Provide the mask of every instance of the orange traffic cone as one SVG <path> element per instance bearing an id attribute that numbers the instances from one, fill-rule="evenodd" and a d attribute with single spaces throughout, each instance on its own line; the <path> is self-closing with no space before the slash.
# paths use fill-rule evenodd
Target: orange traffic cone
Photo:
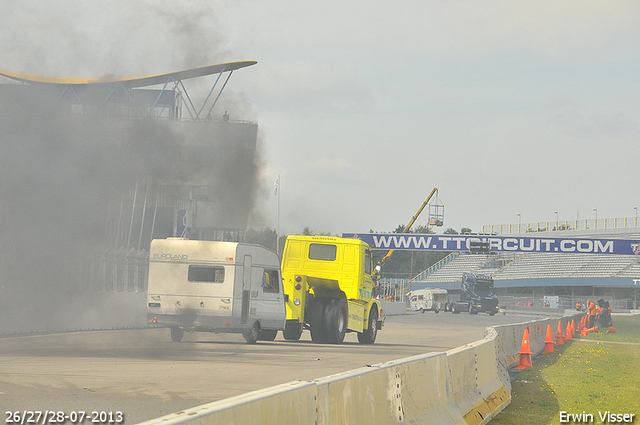
<path id="1" fill-rule="evenodd" d="M 552 325 L 548 324 L 547 329 L 545 343 L 545 347 L 543 353 L 554 353 L 554 344 L 551 326 Z"/>
<path id="2" fill-rule="evenodd" d="M 566 327 L 564 340 L 567 341 L 568 341 L 572 340 L 571 327 L 571 323 L 569 320 Z"/>
<path id="3" fill-rule="evenodd" d="M 584 336 L 591 332 L 598 332 L 598 328 L 599 327 L 595 326 L 592 328 L 586 328 L 581 331 L 581 335 Z"/>
<path id="4" fill-rule="evenodd" d="M 519 353 L 520 354 L 519 365 L 514 369 L 523 369 L 532 367 L 531 357 L 532 353 L 530 348 L 529 337 L 529 332 L 528 328 L 524 331 L 521 349 Z"/>
<path id="5" fill-rule="evenodd" d="M 575 321 L 573 318 L 571 321 L 571 330 L 572 336 L 575 336 L 576 332 L 575 325 Z"/>
<path id="6" fill-rule="evenodd" d="M 614 327 L 608 327 L 608 330 L 604 333 L 616 333 L 616 328 Z"/>
<path id="7" fill-rule="evenodd" d="M 561 320 L 560 322 L 559 320 L 558 325 L 556 340 L 556 345 L 564 345 L 564 337 L 562 331 L 561 324 Z"/>
<path id="8" fill-rule="evenodd" d="M 583 315 L 578 324 L 577 330 L 578 334 L 583 329 L 584 325 L 584 319 L 585 315 L 584 317 Z"/>

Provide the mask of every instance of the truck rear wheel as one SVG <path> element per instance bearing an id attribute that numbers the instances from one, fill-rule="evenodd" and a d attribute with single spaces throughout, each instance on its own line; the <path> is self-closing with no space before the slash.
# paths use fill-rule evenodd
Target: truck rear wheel
<path id="1" fill-rule="evenodd" d="M 327 305 L 330 300 L 325 298 L 315 298 L 313 302 L 309 307 L 309 321 L 311 337 L 313 342 L 320 343 L 327 342 L 327 335 L 325 321 L 325 317 L 327 309 Z"/>
<path id="2" fill-rule="evenodd" d="M 287 321 L 285 324 L 285 328 L 283 332 L 283 336 L 285 340 L 289 340 L 296 341 L 300 339 L 302 334 L 302 326 L 299 322 L 295 321 Z"/>
<path id="3" fill-rule="evenodd" d="M 182 339 L 184 334 L 184 329 L 178 328 L 171 328 L 171 338 L 173 342 L 181 342 Z"/>
<path id="4" fill-rule="evenodd" d="M 265 341 L 274 341 L 277 335 L 278 330 L 260 330 L 258 334 L 258 340 Z"/>
<path id="5" fill-rule="evenodd" d="M 378 317 L 377 306 L 374 305 L 371 310 L 369 316 L 368 325 L 368 329 L 365 329 L 362 333 L 358 333 L 358 341 L 363 344 L 374 344 L 377 334 L 377 323 Z"/>
<path id="6" fill-rule="evenodd" d="M 348 317 L 347 316 L 347 305 L 344 299 L 331 299 L 327 304 L 325 310 L 325 330 L 328 343 L 342 343 L 346 334 Z"/>

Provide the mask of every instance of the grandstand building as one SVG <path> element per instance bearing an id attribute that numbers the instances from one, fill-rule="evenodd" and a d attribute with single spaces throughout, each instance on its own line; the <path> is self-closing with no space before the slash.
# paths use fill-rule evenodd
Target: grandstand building
<path id="1" fill-rule="evenodd" d="M 155 238 L 180 237 L 209 240 L 240 240 L 247 226 L 257 190 L 257 124 L 234 116 L 216 106 L 232 73 L 257 62 L 247 61 L 226 63 L 171 73 L 136 77 L 80 78 L 51 77 L 1 70 L 0 99 L 3 109 L 0 152 L 5 159 L 1 187 L 0 221 L 5 238 L 0 247 L 0 288 L 21 287 L 23 281 L 56 280 L 62 289 L 93 289 L 102 291 L 145 292 L 150 241 Z M 210 92 L 189 94 L 184 81 L 198 77 L 203 83 L 206 76 L 213 83 Z M 41 259 L 42 267 L 16 267 L 28 257 Z"/>
<path id="2" fill-rule="evenodd" d="M 454 295 L 460 288 L 462 272 L 480 273 L 492 276 L 501 305 L 511 306 L 531 304 L 536 307 L 555 306 L 562 308 L 572 308 L 579 301 L 603 299 L 610 302 L 612 309 L 621 310 L 634 310 L 640 308 L 640 255 L 624 255 L 575 253 L 492 252 L 481 254 L 473 254 L 469 252 L 453 252 L 438 263 L 415 276 L 409 283 L 413 290 L 427 287 L 448 289 Z M 634 239 L 640 240 L 640 229 L 637 225 L 637 218 L 616 220 L 606 219 L 568 225 L 554 228 L 571 228 L 580 230 L 550 230 L 550 226 L 535 226 L 535 237 L 591 238 Z M 531 236 L 531 227 L 502 226 L 495 229 L 501 234 L 521 231 Z"/>

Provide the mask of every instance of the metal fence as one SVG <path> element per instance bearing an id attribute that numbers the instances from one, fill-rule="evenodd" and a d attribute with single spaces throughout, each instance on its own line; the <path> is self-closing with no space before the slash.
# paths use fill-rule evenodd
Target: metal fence
<path id="1" fill-rule="evenodd" d="M 482 225 L 482 233 L 505 234 L 511 234 L 554 231 L 583 230 L 620 228 L 637 228 L 640 222 L 637 216 L 634 217 L 587 219 L 578 220 L 550 221 L 512 224 Z"/>
<path id="2" fill-rule="evenodd" d="M 89 288 L 99 291 L 124 292 L 146 292 L 147 286 L 149 263 L 149 254 L 146 250 L 127 249 L 123 247 L 112 248 L 103 253 L 96 253 L 88 255 L 83 281 L 88 283 Z"/>
<path id="3" fill-rule="evenodd" d="M 408 291 L 408 279 L 402 278 L 395 278 L 383 277 L 378 280 L 379 294 L 378 294 L 380 298 L 390 301 L 401 302 L 406 302 L 406 294 Z"/>
<path id="4" fill-rule="evenodd" d="M 632 298 L 615 299 L 605 296 L 593 296 L 589 297 L 583 296 L 559 295 L 530 295 L 512 296 L 498 295 L 500 306 L 504 306 L 508 309 L 520 307 L 525 308 L 530 307 L 535 308 L 568 309 L 575 309 L 577 301 L 584 305 L 588 299 L 595 302 L 600 299 L 609 302 L 611 309 L 620 311 L 625 310 L 633 310 L 637 308 Z"/>

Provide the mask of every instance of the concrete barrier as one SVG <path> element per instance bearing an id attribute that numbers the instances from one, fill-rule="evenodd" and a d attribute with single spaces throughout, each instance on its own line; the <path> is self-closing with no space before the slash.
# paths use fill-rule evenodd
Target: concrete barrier
<path id="1" fill-rule="evenodd" d="M 463 416 L 465 424 L 482 424 L 487 422 L 506 407 L 510 402 L 510 387 L 506 386 L 498 372 L 494 338 L 495 334 L 484 340 L 446 352 L 451 383 L 450 397 L 452 402 Z"/>
<path id="2" fill-rule="evenodd" d="M 317 385 L 313 382 L 294 381 L 287 383 L 188 409 L 145 422 L 143 424 L 157 424 L 174 425 L 183 424 L 202 425 L 206 424 L 223 425 L 248 425 L 316 424 L 317 414 Z"/>
<path id="3" fill-rule="evenodd" d="M 144 425 L 175 424 L 213 425 L 222 424 L 307 424 L 311 425 L 428 424 L 486 424 L 511 402 L 509 369 L 517 365 L 524 331 L 529 328 L 530 345 L 534 355 L 542 353 L 548 323 L 556 331 L 559 320 L 564 331 L 571 318 L 580 318 L 580 313 L 556 319 L 544 319 L 511 325 L 488 327 L 484 339 L 443 353 L 431 353 L 379 364 L 307 382 L 297 381 L 215 402 L 145 422 Z"/>
<path id="4" fill-rule="evenodd" d="M 431 353 L 360 369 L 316 380 L 318 387 L 318 425 L 357 424 L 444 423 L 464 423 L 461 415 L 449 401 L 447 394 L 447 357 L 445 353 Z"/>
<path id="5" fill-rule="evenodd" d="M 382 299 L 378 301 L 380 301 L 384 316 L 389 315 L 402 315 L 407 314 L 408 304 L 405 302 L 393 302 Z"/>

